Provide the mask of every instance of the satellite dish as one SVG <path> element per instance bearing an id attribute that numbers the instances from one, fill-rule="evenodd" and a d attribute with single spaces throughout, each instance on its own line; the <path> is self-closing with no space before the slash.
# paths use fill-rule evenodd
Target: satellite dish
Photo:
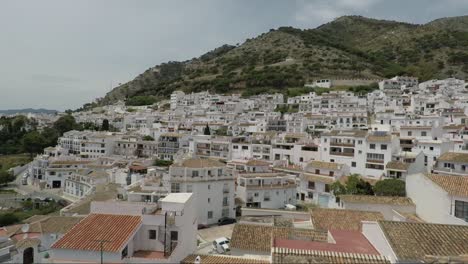
<path id="1" fill-rule="evenodd" d="M 29 230 L 29 224 L 25 224 L 23 225 L 22 225 L 21 229 L 23 233 L 27 233 Z"/>

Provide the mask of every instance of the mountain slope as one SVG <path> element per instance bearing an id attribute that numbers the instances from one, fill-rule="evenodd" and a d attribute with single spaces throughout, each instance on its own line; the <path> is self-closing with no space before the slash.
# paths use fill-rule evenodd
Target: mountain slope
<path id="1" fill-rule="evenodd" d="M 406 23 L 373 19 L 357 16 L 344 16 L 314 29 L 303 30 L 290 27 L 283 27 L 250 39 L 238 46 L 225 45 L 205 54 L 198 58 L 182 62 L 167 62 L 149 69 L 131 81 L 116 88 L 107 94 L 100 103 L 107 104 L 117 100 L 139 96 L 152 96 L 155 100 L 165 98 L 173 91 L 178 89 L 188 92 L 207 90 L 218 92 L 241 92 L 280 91 L 285 88 L 302 86 L 306 82 L 319 78 L 377 78 L 388 77 L 399 74 L 408 74 L 415 75 L 424 80 L 431 78 L 442 78 L 454 75 L 465 79 L 468 75 L 468 33 L 467 26 L 468 16 L 439 19 L 424 25 L 415 25 Z"/>

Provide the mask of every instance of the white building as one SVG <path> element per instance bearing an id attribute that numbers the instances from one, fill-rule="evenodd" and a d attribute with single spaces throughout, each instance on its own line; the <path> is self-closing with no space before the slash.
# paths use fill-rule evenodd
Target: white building
<path id="1" fill-rule="evenodd" d="M 439 174 L 413 174 L 407 176 L 406 183 L 406 188 L 407 196 L 411 198 L 416 205 L 416 212 L 423 220 L 435 223 L 448 224 L 468 225 L 468 176 L 449 175 Z"/>
<path id="2" fill-rule="evenodd" d="M 171 166 L 169 170 L 170 177 L 169 181 L 171 185 L 171 193 L 186 192 L 194 194 L 195 205 L 197 209 L 198 219 L 198 223 L 203 225 L 216 224 L 221 217 L 235 217 L 235 211 L 234 199 L 235 191 L 235 184 L 233 176 L 227 170 L 226 165 L 218 161 L 209 159 L 191 158 L 176 163 Z"/>
<path id="3" fill-rule="evenodd" d="M 91 207 L 91 214 L 81 221 L 56 242 L 52 245 L 51 262 L 67 262 L 80 263 L 99 262 L 102 256 L 104 263 L 178 263 L 196 249 L 197 244 L 196 240 L 197 220 L 193 195 L 188 193 L 178 193 L 169 195 L 157 203 L 104 202 L 92 202 Z"/>

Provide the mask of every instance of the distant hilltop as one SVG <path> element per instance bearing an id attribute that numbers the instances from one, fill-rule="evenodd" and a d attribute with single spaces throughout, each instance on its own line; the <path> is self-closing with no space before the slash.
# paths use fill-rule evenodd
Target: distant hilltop
<path id="1" fill-rule="evenodd" d="M 133 101 L 146 100 L 147 104 L 163 99 L 168 99 L 172 91 L 179 90 L 189 93 L 208 90 L 217 93 L 241 93 L 247 95 L 269 92 L 281 92 L 288 88 L 301 87 L 318 79 L 380 79 L 392 77 L 396 75 L 406 75 L 418 77 L 421 81 L 454 77 L 461 79 L 468 79 L 468 16 L 442 18 L 422 25 L 368 18 L 360 16 L 344 16 L 313 29 L 301 29 L 289 27 L 274 29 L 236 45 L 223 45 L 197 58 L 179 62 L 173 61 L 158 65 L 147 70 L 134 79 L 115 88 L 99 101 L 100 105 L 111 104 L 120 100 Z"/>
<path id="2" fill-rule="evenodd" d="M 26 109 L 12 109 L 0 110 L 0 114 L 8 115 L 17 114 L 39 113 L 48 114 L 55 114 L 59 112 L 56 110 L 52 110 L 40 108 L 38 109 L 28 108 L 24 108 Z"/>

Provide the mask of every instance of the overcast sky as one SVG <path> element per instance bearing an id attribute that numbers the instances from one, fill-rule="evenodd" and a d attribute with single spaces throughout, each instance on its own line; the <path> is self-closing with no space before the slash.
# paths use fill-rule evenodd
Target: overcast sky
<path id="1" fill-rule="evenodd" d="M 338 16 L 352 14 L 417 23 L 424 23 L 440 17 L 468 15 L 468 0 L 283 0 L 184 0 L 169 0 L 165 1 L 151 0 L 1 0 L 0 5 L 0 109 L 25 108 L 74 109 L 95 98 L 104 96 L 113 86 L 131 79 L 148 68 L 170 60 L 186 60 L 200 55 L 223 44 L 235 44 L 279 26 L 291 26 L 303 28 L 313 28 Z"/>

